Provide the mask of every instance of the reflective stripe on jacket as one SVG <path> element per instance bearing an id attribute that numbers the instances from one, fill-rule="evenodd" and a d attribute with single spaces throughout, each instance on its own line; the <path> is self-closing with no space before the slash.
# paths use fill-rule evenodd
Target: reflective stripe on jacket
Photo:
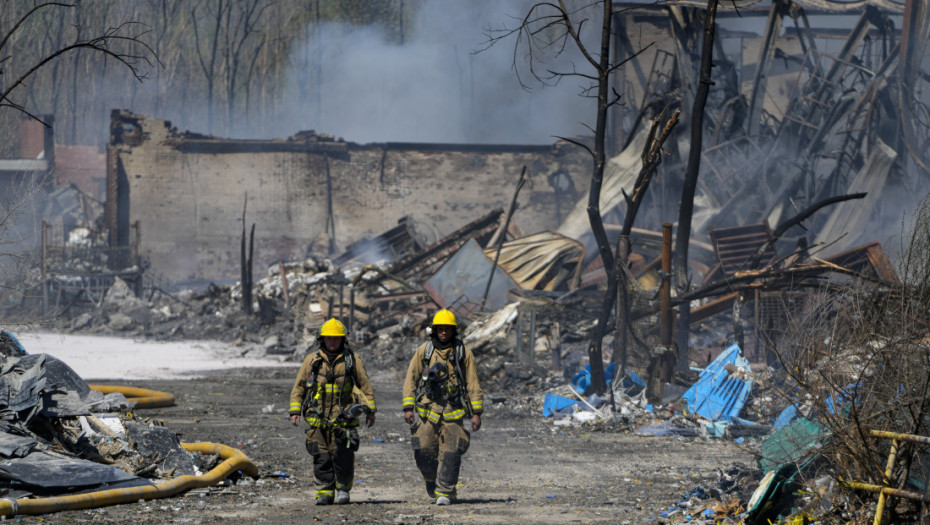
<path id="1" fill-rule="evenodd" d="M 404 409 L 415 408 L 422 419 L 438 422 L 439 420 L 454 421 L 462 419 L 466 414 L 467 410 L 453 400 L 443 399 L 434 400 L 425 395 L 418 402 L 416 398 L 418 385 L 423 372 L 423 361 L 426 350 L 427 342 L 418 347 L 409 364 L 403 388 L 402 404 Z M 479 383 L 474 356 L 466 346 L 460 365 L 472 411 L 478 415 L 483 411 L 483 392 Z M 435 348 L 428 364 L 427 369 L 437 362 L 443 362 L 448 368 L 450 377 L 449 381 L 462 391 L 453 361 L 454 346 L 446 349 Z"/>
<path id="2" fill-rule="evenodd" d="M 321 349 L 305 358 L 298 373 L 290 395 L 289 413 L 303 416 L 311 428 L 329 425 L 346 426 L 358 426 L 357 418 L 344 418 L 337 420 L 343 408 L 355 402 L 355 394 L 361 394 L 369 409 L 374 413 L 376 409 L 374 393 L 361 359 L 358 354 L 353 352 L 354 366 L 354 377 L 350 378 L 345 375 L 346 370 L 344 354 L 341 350 L 330 360 Z M 307 392 L 308 382 L 316 360 L 322 360 L 316 375 L 315 406 L 308 408 L 307 413 L 301 415 L 301 407 Z M 331 378 L 331 382 L 327 382 L 328 374 Z"/>

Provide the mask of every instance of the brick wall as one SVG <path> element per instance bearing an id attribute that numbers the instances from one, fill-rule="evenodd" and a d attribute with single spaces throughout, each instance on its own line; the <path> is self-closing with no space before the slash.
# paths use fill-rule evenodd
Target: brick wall
<path id="1" fill-rule="evenodd" d="M 106 163 L 105 154 L 99 151 L 97 147 L 89 146 L 70 146 L 56 145 L 55 169 L 54 173 L 56 184 L 63 186 L 73 184 L 86 194 L 100 201 L 104 200 L 103 185 L 106 179 Z"/>
<path id="2" fill-rule="evenodd" d="M 499 207 L 508 208 L 521 167 L 526 164 L 533 184 L 523 188 L 514 222 L 527 233 L 556 228 L 555 196 L 545 177 L 561 168 L 572 174 L 576 187 L 585 188 L 591 162 L 588 156 L 569 144 L 547 147 L 492 147 L 424 145 L 370 145 L 342 144 L 343 153 L 325 156 L 308 145 L 308 151 L 272 151 L 278 148 L 293 148 L 294 141 L 264 142 L 214 140 L 207 143 L 171 133 L 163 120 L 123 113 L 141 128 L 132 134 L 131 145 L 113 139 L 128 189 L 129 222 L 141 221 L 141 254 L 151 260 L 154 271 L 173 281 L 238 279 L 243 205 L 247 195 L 246 226 L 255 225 L 255 271 L 258 277 L 274 261 L 303 259 L 310 253 L 327 255 L 329 244 L 327 229 L 327 156 L 332 187 L 336 253 L 351 243 L 392 228 L 402 216 L 411 215 L 418 231 L 432 241 Z M 108 197 L 107 207 L 118 206 Z"/>

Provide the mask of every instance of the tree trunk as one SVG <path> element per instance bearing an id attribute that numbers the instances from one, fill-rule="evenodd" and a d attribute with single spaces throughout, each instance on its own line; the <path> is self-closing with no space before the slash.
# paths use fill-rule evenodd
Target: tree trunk
<path id="1" fill-rule="evenodd" d="M 598 103 L 594 149 L 594 171 L 590 187 L 587 211 L 593 234 L 598 246 L 604 268 L 607 273 L 609 283 L 614 283 L 614 262 L 609 243 L 600 213 L 599 202 L 606 160 L 605 144 L 607 111 L 609 106 L 608 95 L 610 68 L 609 46 L 611 35 L 612 1 L 606 0 L 603 3 L 603 18 L 598 73 Z M 588 348 L 591 376 L 591 393 L 603 393 L 606 389 L 603 371 L 602 341 L 606 328 L 607 320 L 602 312 Z M 616 290 L 615 286 L 610 286 L 605 300 L 608 317 Z"/>
<path id="2" fill-rule="evenodd" d="M 705 15 L 700 78 L 695 97 L 695 102 L 692 109 L 691 126 L 691 141 L 688 161 L 679 212 L 678 229 L 674 254 L 675 258 L 675 279 L 680 295 L 689 288 L 687 266 L 694 200 L 701 159 L 704 110 L 711 83 L 711 74 L 717 0 L 708 0 L 708 6 Z M 687 368 L 689 351 L 690 305 L 687 301 L 679 305 L 678 346 L 678 368 Z"/>

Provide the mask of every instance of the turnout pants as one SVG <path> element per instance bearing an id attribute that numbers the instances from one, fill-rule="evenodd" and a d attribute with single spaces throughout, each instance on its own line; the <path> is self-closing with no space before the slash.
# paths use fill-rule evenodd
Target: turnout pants
<path id="1" fill-rule="evenodd" d="M 462 426 L 462 420 L 432 422 L 428 420 L 420 420 L 411 426 L 411 440 L 415 462 L 425 481 L 429 493 L 433 487 L 435 494 L 429 495 L 451 497 L 455 496 L 456 486 L 458 481 L 462 455 L 467 451 L 470 441 L 470 433 Z"/>
<path id="2" fill-rule="evenodd" d="M 313 458 L 313 474 L 316 497 L 327 495 L 334 496 L 335 489 L 347 491 L 351 490 L 354 478 L 354 456 L 360 445 L 357 429 L 350 427 L 344 427 L 324 426 L 311 428 L 307 433 L 306 448 Z"/>

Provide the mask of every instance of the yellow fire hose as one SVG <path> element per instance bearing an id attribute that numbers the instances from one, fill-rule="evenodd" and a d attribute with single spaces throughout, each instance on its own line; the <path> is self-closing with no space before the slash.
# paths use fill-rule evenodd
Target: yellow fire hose
<path id="1" fill-rule="evenodd" d="M 22 498 L 16 500 L 8 498 L 0 499 L 0 516 L 6 517 L 22 514 L 34 515 L 69 510 L 76 510 L 169 497 L 190 489 L 210 487 L 217 484 L 236 471 L 240 471 L 254 478 L 258 476 L 258 469 L 244 453 L 237 449 L 219 444 L 218 443 L 181 443 L 182 447 L 188 451 L 220 456 L 224 461 L 209 472 L 200 476 L 185 475 L 160 483 L 137 487 L 110 489 L 96 492 L 36 499 Z M 100 391 L 105 394 L 117 392 L 124 394 L 128 399 L 136 402 L 136 408 L 149 408 L 173 406 L 175 397 L 169 393 L 139 388 L 121 386 L 89 385 L 92 389 Z"/>
<path id="2" fill-rule="evenodd" d="M 173 406 L 175 401 L 174 396 L 170 393 L 141 388 L 132 387 L 117 385 L 107 385 L 89 384 L 88 386 L 93 390 L 97 390 L 104 394 L 116 393 L 120 393 L 127 397 L 128 400 L 135 402 L 135 408 L 156 408 Z"/>
<path id="3" fill-rule="evenodd" d="M 210 472 L 200 476 L 184 475 L 161 483 L 137 487 L 111 489 L 90 493 L 35 499 L 0 499 L 0 516 L 13 516 L 21 514 L 43 514 L 67 510 L 76 510 L 169 497 L 189 489 L 209 487 L 218 483 L 238 470 L 252 477 L 258 477 L 258 469 L 246 455 L 237 449 L 220 444 L 210 443 L 180 443 L 185 450 L 217 455 L 225 460 Z"/>

